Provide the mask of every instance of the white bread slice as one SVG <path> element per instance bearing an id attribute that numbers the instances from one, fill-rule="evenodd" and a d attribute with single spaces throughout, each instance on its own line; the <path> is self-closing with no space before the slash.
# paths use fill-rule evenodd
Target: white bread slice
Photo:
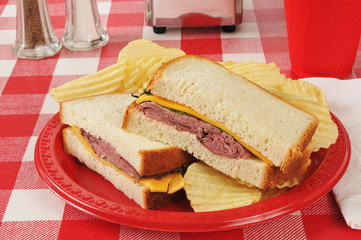
<path id="1" fill-rule="evenodd" d="M 146 209 L 156 209 L 163 206 L 170 204 L 172 202 L 177 200 L 182 197 L 184 193 L 181 191 L 171 194 L 154 192 L 150 192 L 149 189 L 142 185 L 132 181 L 132 180 L 119 173 L 113 168 L 109 166 L 103 164 L 92 155 L 87 149 L 75 133 L 72 128 L 68 127 L 63 130 L 63 136 L 64 148 L 65 152 L 71 155 L 76 157 L 79 161 L 85 164 L 86 166 L 99 174 L 114 185 L 117 189 L 121 191 L 129 198 L 133 200 L 143 208 Z"/>
<path id="2" fill-rule="evenodd" d="M 272 166 L 257 158 L 253 159 L 234 159 L 220 156 L 214 154 L 200 143 L 197 139 L 195 135 L 184 131 L 179 131 L 173 127 L 147 117 L 137 108 L 137 104 L 134 102 L 128 107 L 124 122 L 123 127 L 128 131 L 138 134 L 157 141 L 163 142 L 170 145 L 175 145 L 190 153 L 210 166 L 241 182 L 246 182 L 259 188 L 263 189 L 274 188 L 278 185 L 280 185 L 292 178 L 299 176 L 305 173 L 310 163 L 311 148 L 307 148 L 297 161 L 293 161 L 296 165 L 292 166 L 292 170 L 287 172 L 282 172 L 279 168 Z"/>
<path id="3" fill-rule="evenodd" d="M 127 107 L 134 99 L 130 94 L 115 93 L 95 96 L 77 99 L 61 102 L 60 107 L 60 119 L 62 123 L 71 126 L 76 126 L 83 129 L 92 135 L 105 141 L 111 144 L 121 156 L 129 162 L 138 172 L 141 176 L 148 175 L 155 175 L 170 171 L 183 165 L 191 161 L 192 157 L 178 147 L 171 146 L 150 140 L 146 138 L 133 133 L 126 132 L 121 128 L 125 111 Z"/>
<path id="4" fill-rule="evenodd" d="M 188 55 L 171 60 L 163 65 L 154 75 L 147 88 L 152 94 L 189 107 L 208 118 L 221 123 L 227 127 L 247 144 L 259 152 L 284 172 L 292 171 L 292 169 L 302 157 L 318 125 L 318 119 L 312 115 L 284 101 L 252 82 L 228 70 L 218 63 L 208 59 L 197 56 Z"/>

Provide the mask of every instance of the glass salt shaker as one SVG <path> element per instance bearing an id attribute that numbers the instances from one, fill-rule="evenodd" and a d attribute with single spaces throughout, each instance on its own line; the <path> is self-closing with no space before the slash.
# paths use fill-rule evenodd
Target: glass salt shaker
<path id="1" fill-rule="evenodd" d="M 16 0 L 16 39 L 12 50 L 19 58 L 38 59 L 52 56 L 56 54 L 62 47 L 56 36 L 54 35 L 51 21 L 49 15 L 46 0 Z"/>
<path id="2" fill-rule="evenodd" d="M 104 46 L 108 43 L 109 39 L 108 35 L 103 28 L 101 23 L 96 0 L 66 0 L 66 23 L 64 35 L 62 39 L 62 45 L 67 48 L 71 50 L 79 51 L 83 51 L 95 49 Z"/>

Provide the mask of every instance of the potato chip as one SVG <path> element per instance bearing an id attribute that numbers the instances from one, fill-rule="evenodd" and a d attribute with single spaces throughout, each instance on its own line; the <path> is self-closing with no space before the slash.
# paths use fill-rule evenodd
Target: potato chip
<path id="1" fill-rule="evenodd" d="M 56 88 L 50 90 L 50 93 L 54 99 L 58 102 L 65 101 L 71 99 L 84 97 L 99 94 L 111 93 L 117 91 L 122 85 L 122 83 L 126 77 L 127 61 L 123 60 L 102 70 L 89 75 L 85 76 L 62 85 Z"/>
<path id="2" fill-rule="evenodd" d="M 264 63 L 259 63 L 251 61 L 243 62 L 236 63 L 236 62 L 229 61 L 221 63 L 221 64 L 231 71 L 236 73 L 258 84 L 262 85 L 266 85 L 276 89 L 280 89 L 286 78 L 285 75 L 280 73 L 280 69 L 273 63 L 266 64 Z"/>
<path id="3" fill-rule="evenodd" d="M 134 78 L 134 84 L 138 87 L 139 91 L 144 89 L 144 85 L 146 86 L 155 72 L 157 71 L 160 66 L 166 62 L 170 60 L 170 59 L 162 57 L 153 57 L 151 58 L 144 58 L 140 60 L 136 63 L 140 70 L 136 78 Z"/>
<path id="4" fill-rule="evenodd" d="M 139 39 L 128 43 L 120 52 L 118 56 L 118 62 L 124 60 L 124 59 L 131 60 L 136 62 L 137 60 L 145 58 L 160 57 L 165 57 L 169 60 L 179 56 L 185 55 L 185 53 L 181 50 L 177 48 L 167 48 L 160 45 L 151 41 L 152 40 L 143 39 Z"/>
<path id="5" fill-rule="evenodd" d="M 139 39 L 131 42 L 120 51 L 118 58 L 118 62 L 122 61 L 127 60 L 129 63 L 127 71 L 129 76 L 124 82 L 123 91 L 128 92 L 141 92 L 145 89 L 153 74 L 157 71 L 160 66 L 174 58 L 185 55 L 183 51 L 177 48 L 167 48 L 159 45 L 149 40 L 145 39 Z M 136 73 L 132 72 L 136 68 Z"/>
<path id="6" fill-rule="evenodd" d="M 262 190 L 262 197 L 261 201 L 264 201 L 280 195 L 288 191 L 289 190 L 291 189 L 287 187 L 285 187 L 280 189 L 281 188 L 270 189 Z"/>
<path id="7" fill-rule="evenodd" d="M 287 188 L 291 188 L 298 185 L 303 181 L 304 177 L 305 176 L 297 176 L 299 177 L 295 177 L 290 179 L 282 184 L 278 185 L 277 186 L 278 189 Z"/>
<path id="8" fill-rule="evenodd" d="M 260 189 L 252 188 L 239 184 L 235 179 L 231 178 L 207 165 L 202 162 L 196 162 L 189 166 L 185 174 L 184 179 L 185 183 L 184 187 L 186 195 L 190 202 L 191 206 L 195 212 L 215 211 L 240 207 L 252 204 L 260 201 L 262 197 Z"/>

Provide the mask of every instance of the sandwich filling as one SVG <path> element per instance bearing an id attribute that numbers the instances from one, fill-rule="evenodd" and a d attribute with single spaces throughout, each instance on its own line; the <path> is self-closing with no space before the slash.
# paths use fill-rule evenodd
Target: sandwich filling
<path id="1" fill-rule="evenodd" d="M 144 102 L 139 105 L 139 109 L 148 117 L 164 123 L 173 127 L 180 131 L 188 132 L 194 134 L 199 142 L 213 153 L 230 158 L 239 158 L 248 159 L 255 156 L 231 136 L 213 125 L 191 116 L 184 114 L 175 112 L 163 107 L 155 102 Z"/>
<path id="2" fill-rule="evenodd" d="M 85 129 L 80 129 L 80 133 L 81 135 L 87 142 L 96 155 L 105 160 L 106 160 L 127 174 L 131 177 L 135 178 L 139 180 L 141 177 L 134 167 L 119 154 L 117 152 L 114 147 L 107 142 L 101 139 L 102 138 L 97 138 L 84 130 Z"/>
<path id="3" fill-rule="evenodd" d="M 211 151 L 216 154 L 222 153 L 227 152 L 226 156 L 234 156 L 231 158 L 249 158 L 254 155 L 262 160 L 271 166 L 273 166 L 272 162 L 258 151 L 244 142 L 240 137 L 229 129 L 223 124 L 219 122 L 212 120 L 188 107 L 178 103 L 170 101 L 166 99 L 161 98 L 146 92 L 138 97 L 136 101 L 141 111 L 145 112 L 140 105 L 147 102 L 153 102 L 160 105 L 161 107 L 167 109 L 171 112 L 175 112 L 176 119 L 180 119 L 182 115 L 185 115 L 196 119 L 200 122 L 204 122 L 211 125 L 213 129 L 217 129 L 223 133 L 214 134 L 210 134 L 206 132 L 206 136 L 210 135 L 211 136 L 204 141 L 204 135 L 202 130 L 199 138 L 204 146 L 208 148 Z M 163 119 L 169 119 L 169 114 L 165 114 Z M 241 145 L 243 149 L 246 149 L 246 151 L 239 151 L 240 147 L 238 146 Z M 158 118 L 159 112 L 152 115 Z M 189 119 L 186 119 L 185 122 L 189 121 Z M 229 144 L 230 141 L 233 144 Z M 221 151 L 220 148 L 224 148 Z M 248 151 L 248 153 L 242 155 Z M 240 152 L 235 154 L 234 152 Z M 235 151 L 233 150 L 238 149 Z"/>
<path id="4" fill-rule="evenodd" d="M 152 176 L 141 176 L 132 165 L 123 158 L 116 152 L 115 148 L 105 141 L 101 139 L 95 137 L 81 129 L 75 126 L 71 126 L 73 130 L 80 139 L 89 152 L 99 161 L 103 164 L 113 168 L 119 173 L 128 178 L 148 188 L 152 192 L 165 192 L 169 194 L 174 193 L 183 188 L 184 184 L 184 180 L 182 175 L 179 171 L 169 172 Z"/>

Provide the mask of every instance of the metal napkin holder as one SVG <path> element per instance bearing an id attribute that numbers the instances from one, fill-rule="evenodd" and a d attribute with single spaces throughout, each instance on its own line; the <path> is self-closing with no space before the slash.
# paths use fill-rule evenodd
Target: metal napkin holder
<path id="1" fill-rule="evenodd" d="M 242 22 L 243 6 L 243 0 L 145 0 L 146 12 L 146 21 L 147 25 L 153 27 L 153 31 L 158 34 L 166 32 L 167 27 L 209 27 L 220 26 L 224 32 L 235 32 L 236 26 Z"/>

